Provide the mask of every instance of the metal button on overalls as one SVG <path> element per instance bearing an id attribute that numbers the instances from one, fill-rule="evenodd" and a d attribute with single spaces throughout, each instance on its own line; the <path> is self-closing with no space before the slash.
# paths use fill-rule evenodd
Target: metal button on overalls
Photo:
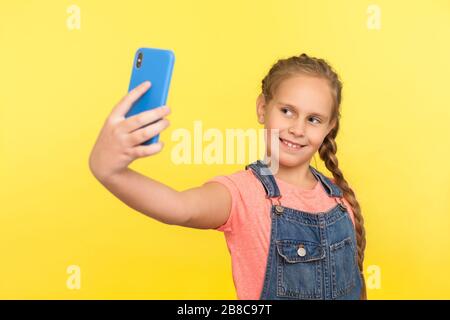
<path id="1" fill-rule="evenodd" d="M 302 257 L 304 257 L 306 254 L 306 249 L 302 246 L 304 245 L 300 245 L 297 251 L 298 255 Z"/>

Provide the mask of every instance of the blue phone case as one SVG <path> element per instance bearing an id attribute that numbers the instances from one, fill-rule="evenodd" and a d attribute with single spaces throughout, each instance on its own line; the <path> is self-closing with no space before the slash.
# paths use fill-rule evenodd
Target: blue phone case
<path id="1" fill-rule="evenodd" d="M 137 100 L 126 114 L 126 118 L 137 114 L 166 104 L 175 58 L 173 50 L 168 50 L 153 48 L 139 48 L 136 52 L 134 57 L 131 77 L 128 92 L 143 82 L 147 80 L 151 82 L 151 87 Z M 149 145 L 159 141 L 159 133 L 157 135 L 142 143 L 141 145 Z"/>

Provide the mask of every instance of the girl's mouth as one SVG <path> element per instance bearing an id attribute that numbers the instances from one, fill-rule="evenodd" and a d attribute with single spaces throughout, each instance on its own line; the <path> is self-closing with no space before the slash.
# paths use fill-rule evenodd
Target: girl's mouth
<path id="1" fill-rule="evenodd" d="M 280 141 L 283 146 L 290 150 L 296 151 L 301 149 L 306 146 L 298 144 L 297 144 L 289 142 L 281 138 L 279 138 Z"/>

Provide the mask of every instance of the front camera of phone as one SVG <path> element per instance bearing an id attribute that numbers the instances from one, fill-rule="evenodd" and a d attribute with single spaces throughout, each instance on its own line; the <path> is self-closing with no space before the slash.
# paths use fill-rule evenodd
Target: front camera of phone
<path id="1" fill-rule="evenodd" d="M 141 51 L 140 53 L 139 51 L 137 61 L 136 63 L 136 67 L 139 68 L 140 68 L 140 67 L 142 63 L 142 59 L 143 55 Z"/>

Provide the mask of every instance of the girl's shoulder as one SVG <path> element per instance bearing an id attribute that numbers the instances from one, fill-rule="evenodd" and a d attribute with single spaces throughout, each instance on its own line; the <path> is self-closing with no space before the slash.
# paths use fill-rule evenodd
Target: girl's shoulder
<path id="1" fill-rule="evenodd" d="M 242 169 L 229 174 L 222 175 L 218 175 L 209 180 L 210 181 L 225 182 L 232 183 L 235 187 L 241 191 L 251 190 L 253 188 L 257 185 L 257 179 L 254 175 L 250 169 Z"/>

